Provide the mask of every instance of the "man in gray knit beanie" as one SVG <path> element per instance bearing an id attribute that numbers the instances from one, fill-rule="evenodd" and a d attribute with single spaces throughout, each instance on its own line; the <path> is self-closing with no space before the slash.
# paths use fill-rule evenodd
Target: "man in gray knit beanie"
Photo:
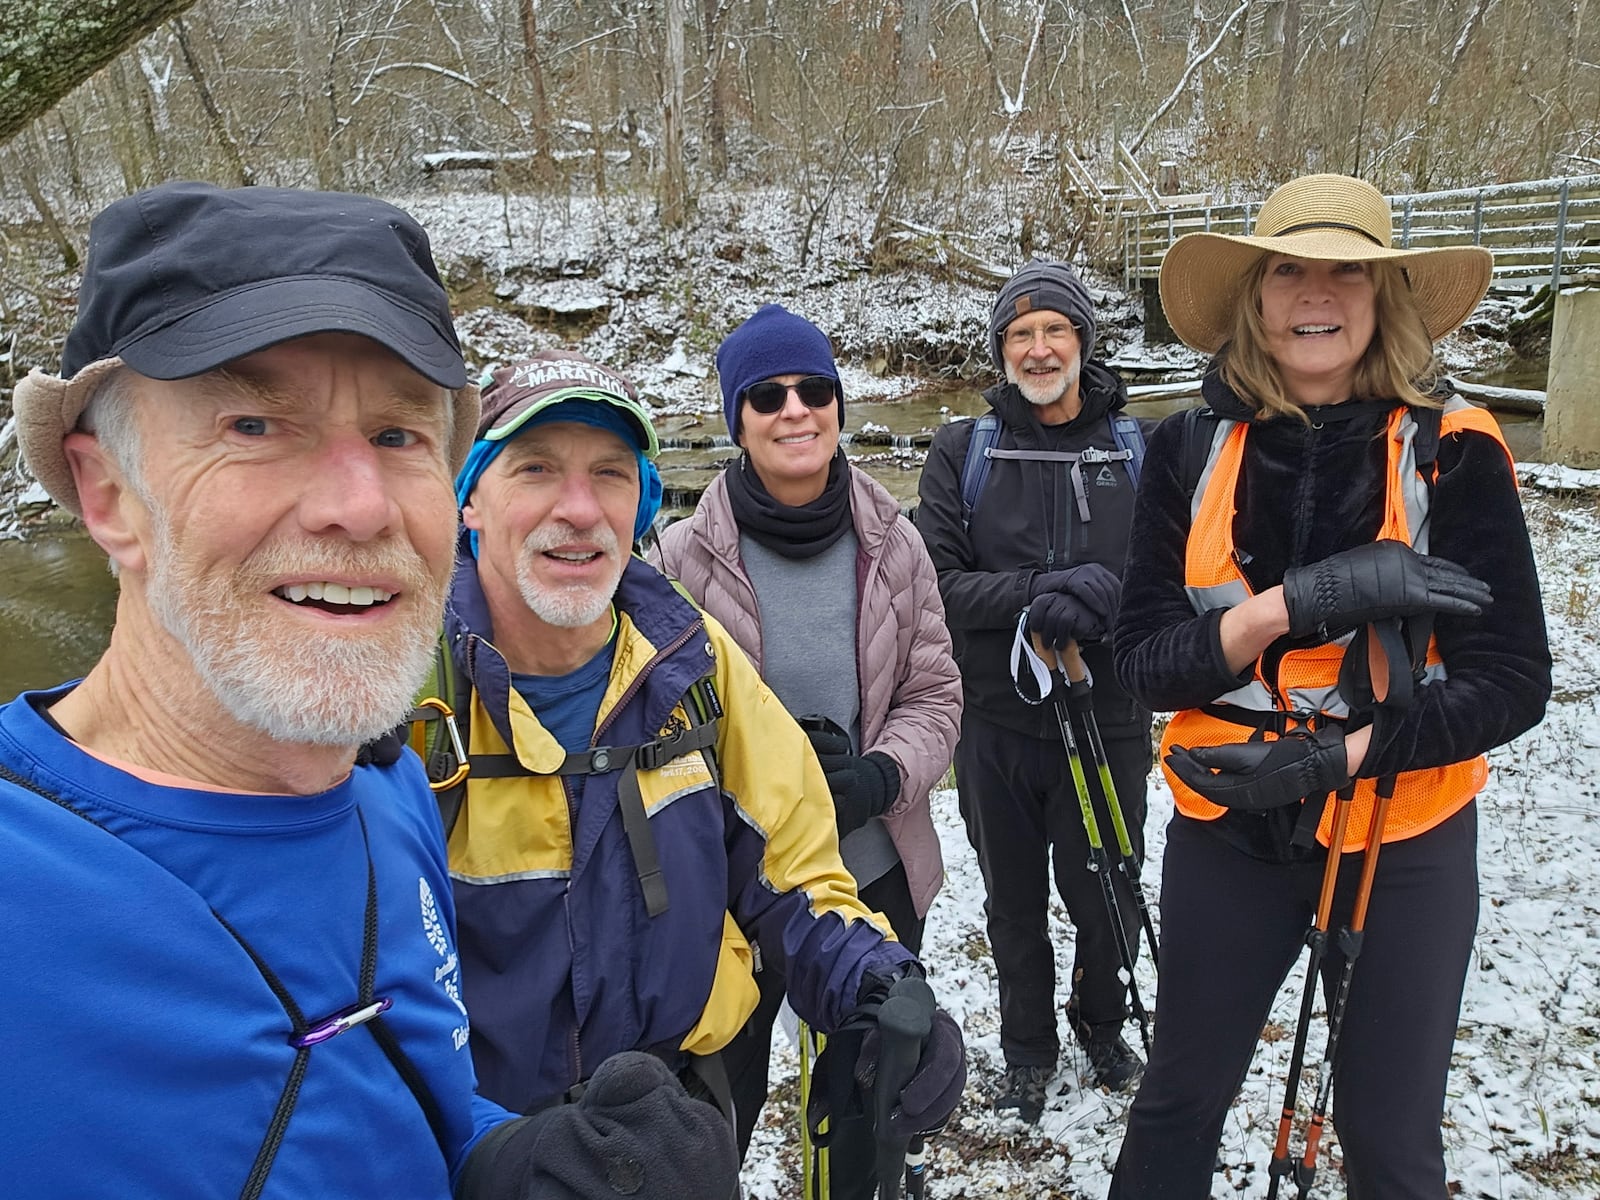
<path id="1" fill-rule="evenodd" d="M 1096 338 L 1096 324 L 1092 302 L 1087 289 L 1069 264 L 1036 258 L 1018 270 L 1002 287 L 997 295 L 988 326 L 989 346 L 993 363 L 998 370 L 1006 372 L 1006 361 L 1003 353 L 1002 338 L 1007 328 L 1018 318 L 1040 310 L 1049 310 L 1066 316 L 1076 331 L 1080 347 L 1080 361 L 1087 361 L 1091 356 Z"/>
<path id="2" fill-rule="evenodd" d="M 1126 1094 L 1136 1087 L 1144 1065 L 1120 1033 L 1130 1013 L 1121 941 L 1133 956 L 1139 941 L 1132 896 L 1119 900 L 1122 931 L 1115 928 L 1094 870 L 1075 783 L 1052 705 L 1025 703 L 1008 670 L 1019 621 L 1034 643 L 1082 657 L 1093 680 L 1092 705 L 1103 740 L 1104 757 L 1136 857 L 1142 855 L 1151 716 L 1118 685 L 1110 644 L 1143 450 L 1143 428 L 1124 412 L 1126 392 L 1117 374 L 1096 358 L 1096 319 L 1089 291 L 1067 263 L 1034 259 L 1000 286 L 986 331 L 987 350 L 1004 380 L 983 394 L 991 410 L 976 420 L 950 422 L 936 432 L 920 481 L 917 524 L 936 570 L 962 681 L 964 704 L 955 768 L 961 810 L 985 879 L 987 928 L 999 983 L 1001 1047 L 1007 1069 L 993 1097 L 996 1110 L 1036 1124 L 1056 1093 L 1060 1042 L 1048 900 L 1052 880 L 1076 929 L 1067 1024 L 1084 1052 L 1079 1071 L 1085 1083 Z M 1104 776 L 1093 770 L 1084 784 L 1102 827 L 1110 828 Z M 1074 713 L 1080 745 L 1090 745 L 1084 718 Z"/>

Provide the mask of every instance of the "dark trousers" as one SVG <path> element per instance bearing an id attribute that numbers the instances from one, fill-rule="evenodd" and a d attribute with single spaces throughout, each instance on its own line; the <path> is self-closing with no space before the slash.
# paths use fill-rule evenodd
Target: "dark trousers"
<path id="1" fill-rule="evenodd" d="M 999 982 L 1002 1050 L 1008 1066 L 1054 1066 L 1058 1057 L 1055 956 L 1048 929 L 1048 886 L 1052 867 L 1057 890 L 1076 929 L 1073 986 L 1082 1022 L 1093 1025 L 1123 1022 L 1128 1014 L 1118 948 L 1099 879 L 1089 868 L 1090 850 L 1076 788 L 1062 742 L 1037 739 L 990 723 L 969 712 L 964 715 L 955 761 L 960 810 L 985 881 L 987 930 Z M 1147 777 L 1152 763 L 1149 728 L 1142 725 L 1102 729 L 1108 762 L 1135 854 L 1143 859 Z M 1114 868 L 1120 857 L 1113 827 L 1081 726 L 1076 735 L 1101 834 Z M 1114 869 L 1112 875 L 1130 947 L 1137 953 L 1138 913 L 1124 878 Z"/>
<path id="2" fill-rule="evenodd" d="M 1223 1122 L 1249 1067 L 1258 1036 L 1284 979 L 1301 959 L 1320 888 L 1322 863 L 1271 864 L 1250 858 L 1180 814 L 1169 825 L 1162 880 L 1161 977 L 1152 1056 L 1129 1118 L 1109 1196 L 1116 1200 L 1207 1197 Z M 1349 1200 L 1443 1200 L 1447 1195 L 1440 1127 L 1448 1068 L 1477 917 L 1476 808 L 1472 805 L 1419 837 L 1382 846 L 1335 1066 L 1332 1116 L 1342 1148 Z M 1330 924 L 1336 932 L 1349 918 L 1362 860 L 1358 852 L 1342 859 Z M 1321 974 L 1325 993 L 1331 994 L 1345 959 L 1331 937 Z M 1320 1063 L 1323 1035 L 1314 1028 L 1306 1057 Z M 1291 1152 L 1303 1147 L 1299 1128 Z"/>
<path id="3" fill-rule="evenodd" d="M 773 1026 L 785 992 L 784 977 L 770 962 L 756 977 L 761 996 L 757 1009 L 735 1039 L 721 1052 L 730 1079 L 734 1101 L 736 1130 L 741 1159 L 747 1150 L 756 1121 L 767 1098 L 769 1062 Z M 875 1139 L 869 1119 L 834 1120 L 835 1133 L 830 1143 L 830 1197 L 834 1200 L 870 1200 L 876 1194 Z M 861 899 L 868 908 L 887 917 L 900 942 L 914 954 L 919 951 L 925 922 L 916 915 L 903 865 L 896 865 L 888 873 L 859 889 Z"/>

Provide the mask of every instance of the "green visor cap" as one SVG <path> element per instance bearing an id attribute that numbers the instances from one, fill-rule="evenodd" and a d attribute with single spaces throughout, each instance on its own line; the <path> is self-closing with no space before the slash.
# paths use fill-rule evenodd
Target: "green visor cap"
<path id="1" fill-rule="evenodd" d="M 577 401 L 605 405 L 629 429 L 645 458 L 655 460 L 661 447 L 648 412 L 631 384 L 619 374 L 571 351 L 545 351 L 531 358 L 495 370 L 484 387 L 482 411 L 477 436 L 480 441 L 502 441 L 514 435 L 541 413 L 558 404 Z"/>

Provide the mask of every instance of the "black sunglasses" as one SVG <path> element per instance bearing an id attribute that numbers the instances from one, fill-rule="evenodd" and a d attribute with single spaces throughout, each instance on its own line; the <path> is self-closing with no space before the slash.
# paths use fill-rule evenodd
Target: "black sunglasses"
<path id="1" fill-rule="evenodd" d="M 770 380 L 753 384 L 746 388 L 743 397 L 757 414 L 770 415 L 779 412 L 787 401 L 788 393 L 792 390 L 798 395 L 803 404 L 812 409 L 822 409 L 836 399 L 834 381 L 827 376 L 813 375 L 801 379 L 797 383 L 786 385 Z"/>

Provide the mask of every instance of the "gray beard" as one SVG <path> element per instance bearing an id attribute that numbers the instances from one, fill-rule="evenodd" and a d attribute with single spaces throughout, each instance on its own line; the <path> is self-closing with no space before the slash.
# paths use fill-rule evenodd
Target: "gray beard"
<path id="1" fill-rule="evenodd" d="M 1008 381 L 1015 384 L 1025 400 L 1035 407 L 1047 407 L 1060 401 L 1081 376 L 1081 360 L 1075 359 L 1063 366 L 1063 374 L 1059 386 L 1030 383 L 1029 377 L 1006 364 L 1005 373 Z M 1049 387 L 1051 391 L 1045 392 L 1044 387 Z"/>

